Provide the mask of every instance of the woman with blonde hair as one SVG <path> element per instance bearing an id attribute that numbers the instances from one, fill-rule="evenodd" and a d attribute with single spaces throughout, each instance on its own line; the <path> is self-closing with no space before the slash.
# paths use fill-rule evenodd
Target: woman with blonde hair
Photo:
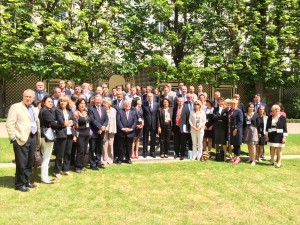
<path id="1" fill-rule="evenodd" d="M 203 143 L 204 129 L 206 122 L 206 113 L 202 110 L 202 106 L 201 102 L 198 100 L 194 102 L 194 110 L 190 112 L 189 121 L 191 127 L 192 147 L 193 151 L 192 156 L 192 158 L 196 160 L 201 158 L 203 150 Z"/>
<path id="2" fill-rule="evenodd" d="M 109 97 L 105 97 L 104 99 L 103 97 L 103 105 L 107 113 L 108 117 L 108 124 L 107 124 L 103 140 L 103 146 L 102 150 L 101 163 L 105 166 L 106 164 L 109 165 L 113 164 L 113 160 L 114 158 L 113 154 L 114 150 L 113 145 L 114 147 L 114 138 L 117 131 L 116 118 L 117 112 L 115 108 L 111 107 L 112 101 Z"/>
<path id="3" fill-rule="evenodd" d="M 56 149 L 56 156 L 54 170 L 54 176 L 57 178 L 61 178 L 61 170 L 63 175 L 67 175 L 70 176 L 71 174 L 69 171 L 71 157 L 71 153 L 73 142 L 76 142 L 77 138 L 76 137 L 76 133 L 73 127 L 75 125 L 76 121 L 72 111 L 73 103 L 69 97 L 65 95 L 60 97 L 57 104 L 57 108 L 55 110 L 55 117 L 58 123 L 59 127 L 57 130 L 56 143 L 55 147 Z"/>
<path id="4" fill-rule="evenodd" d="M 282 148 L 285 148 L 286 138 L 288 136 L 287 129 L 286 118 L 280 114 L 280 106 L 278 105 L 273 105 L 271 109 L 273 113 L 273 115 L 268 117 L 267 124 L 267 136 L 266 140 L 271 148 L 271 155 L 270 166 L 274 165 L 274 161 L 275 151 L 277 155 L 277 163 L 276 168 L 280 168 L 281 166 L 282 152 Z"/>

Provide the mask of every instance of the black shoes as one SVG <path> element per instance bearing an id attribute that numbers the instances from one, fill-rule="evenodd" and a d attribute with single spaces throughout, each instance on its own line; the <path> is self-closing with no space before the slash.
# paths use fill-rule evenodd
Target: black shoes
<path id="1" fill-rule="evenodd" d="M 27 183 L 26 186 L 28 188 L 36 188 L 37 186 L 36 185 L 31 183 Z"/>
<path id="2" fill-rule="evenodd" d="M 116 163 L 116 164 L 121 165 L 122 163 L 122 161 L 121 160 L 117 160 Z"/>
<path id="3" fill-rule="evenodd" d="M 183 160 L 185 158 L 182 156 L 181 155 L 180 160 Z"/>
<path id="4" fill-rule="evenodd" d="M 100 169 L 96 166 L 90 166 L 90 169 L 93 170 L 98 170 Z"/>
<path id="5" fill-rule="evenodd" d="M 15 187 L 15 191 L 16 190 L 23 192 L 29 192 L 30 190 L 24 185 L 23 185 L 19 187 Z"/>
<path id="6" fill-rule="evenodd" d="M 130 164 L 132 164 L 132 162 L 129 158 L 129 160 L 125 160 L 124 162 Z"/>

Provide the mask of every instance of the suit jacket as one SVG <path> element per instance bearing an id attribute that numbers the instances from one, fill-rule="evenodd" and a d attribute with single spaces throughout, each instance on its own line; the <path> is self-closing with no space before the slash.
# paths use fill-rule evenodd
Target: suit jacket
<path id="1" fill-rule="evenodd" d="M 45 91 L 43 91 L 43 95 L 42 98 L 39 98 L 37 89 L 35 92 L 35 99 L 33 103 L 34 106 L 37 107 L 37 101 L 43 98 L 44 97 L 49 95 L 50 94 Z"/>
<path id="2" fill-rule="evenodd" d="M 230 144 L 233 145 L 240 145 L 242 144 L 243 126 L 243 112 L 238 108 L 232 112 L 230 118 Z M 233 130 L 236 129 L 237 129 L 237 135 L 235 136 L 233 136 Z"/>
<path id="3" fill-rule="evenodd" d="M 162 104 L 164 99 L 167 98 L 170 102 L 170 104 L 171 102 L 170 107 L 174 107 L 174 101 L 175 97 L 169 94 L 168 95 L 166 98 L 164 95 L 160 95 L 159 99 L 160 98 L 159 102 L 160 100 L 160 107 L 164 107 L 163 106 Z"/>
<path id="4" fill-rule="evenodd" d="M 88 111 L 89 118 L 90 124 L 90 128 L 92 131 L 92 138 L 96 138 L 98 137 L 98 133 L 97 132 L 102 128 L 100 127 L 105 126 L 106 127 L 108 123 L 108 116 L 106 110 L 101 105 L 101 119 L 98 112 L 96 106 L 92 107 L 90 107 Z M 104 135 L 104 131 L 101 135 L 102 136 Z"/>
<path id="5" fill-rule="evenodd" d="M 131 108 L 129 111 L 129 115 L 127 120 L 127 118 L 125 109 L 122 109 L 118 110 L 117 115 L 117 134 L 119 137 L 123 137 L 134 138 L 135 136 L 135 131 L 137 124 L 137 117 L 136 110 Z M 132 129 L 132 131 L 127 133 L 121 130 L 124 128 L 128 128 Z"/>
<path id="6" fill-rule="evenodd" d="M 65 118 L 63 112 L 61 108 L 56 108 L 55 111 L 55 118 L 59 126 L 58 125 L 57 132 L 57 138 L 66 138 L 67 136 L 67 129 L 64 125 L 65 121 Z M 68 120 L 72 120 L 74 125 L 76 124 L 76 120 L 73 114 L 72 110 L 67 109 L 68 115 Z M 75 136 L 76 134 L 76 133 L 73 127 L 71 127 L 72 136 Z"/>
<path id="7" fill-rule="evenodd" d="M 189 118 L 190 112 L 188 106 L 184 105 L 183 105 L 180 116 L 180 129 L 181 133 L 184 133 L 184 131 L 188 132 L 190 132 L 190 127 Z M 173 113 L 173 119 L 172 117 L 173 123 L 173 130 L 175 129 L 176 125 L 176 120 L 178 107 L 175 107 Z M 185 130 L 184 130 L 184 126 L 187 129 Z"/>
<path id="8" fill-rule="evenodd" d="M 157 127 L 160 127 L 162 130 L 162 134 L 165 128 L 165 110 L 163 108 L 159 108 L 157 112 Z M 173 107 L 169 107 L 168 112 L 170 116 L 171 124 L 171 128 L 173 125 L 172 119 L 173 117 Z"/>
<path id="9" fill-rule="evenodd" d="M 254 108 L 255 112 L 259 113 L 258 112 L 258 107 L 260 106 L 264 106 L 265 107 L 265 111 L 268 116 L 269 114 L 269 110 L 267 104 L 264 102 L 260 102 L 259 104 L 255 103 L 254 104 L 255 110 Z"/>
<path id="10" fill-rule="evenodd" d="M 150 109 L 149 102 L 148 101 L 144 102 L 143 101 L 142 107 L 144 119 L 144 128 L 149 129 L 157 130 L 157 112 L 159 108 L 159 104 L 158 103 L 153 101 L 152 111 L 150 111 Z"/>
<path id="11" fill-rule="evenodd" d="M 219 111 L 219 106 L 217 107 L 215 107 L 213 113 L 213 128 L 216 129 L 229 129 L 227 128 L 228 124 L 228 110 L 223 108 L 220 114 Z"/>
<path id="12" fill-rule="evenodd" d="M 55 118 L 54 112 L 51 108 L 50 110 L 44 107 L 44 108 L 41 109 L 38 116 L 40 121 L 41 133 L 41 137 L 44 137 L 43 130 L 45 128 L 51 127 L 52 128 L 55 130 L 57 130 L 59 126 Z"/>
<path id="13" fill-rule="evenodd" d="M 160 99 L 158 95 L 153 94 L 153 102 L 160 103 Z M 142 102 L 147 102 L 147 94 L 144 94 L 142 97 Z"/>
<path id="14" fill-rule="evenodd" d="M 112 107 L 114 107 L 118 112 L 119 109 L 123 109 L 124 107 L 124 100 L 121 100 L 119 107 L 118 106 L 118 100 L 113 100 L 112 103 Z"/>
<path id="15" fill-rule="evenodd" d="M 22 146 L 26 143 L 31 132 L 31 127 L 32 123 L 28 108 L 27 108 L 23 102 L 19 102 L 12 105 L 9 110 L 6 122 L 6 127 L 8 135 L 10 140 L 13 140 L 15 137 L 17 142 L 20 146 Z M 38 109 L 34 107 L 31 106 L 33 110 L 37 123 L 37 132 L 40 133 L 40 124 L 38 116 Z M 39 139 L 37 143 L 40 143 Z"/>
<path id="16" fill-rule="evenodd" d="M 69 89 L 65 89 L 65 95 L 68 95 L 66 96 L 71 97 L 72 94 L 70 90 Z"/>

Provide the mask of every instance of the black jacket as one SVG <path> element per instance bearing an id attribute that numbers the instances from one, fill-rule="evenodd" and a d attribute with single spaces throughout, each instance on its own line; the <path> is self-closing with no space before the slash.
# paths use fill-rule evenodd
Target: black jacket
<path id="1" fill-rule="evenodd" d="M 45 107 L 41 109 L 39 113 L 39 117 L 41 130 L 41 137 L 44 137 L 44 133 L 43 130 L 50 127 L 56 130 L 60 127 L 59 126 L 55 118 L 55 117 L 54 113 L 52 109 L 48 109 Z"/>
<path id="2" fill-rule="evenodd" d="M 67 129 L 64 124 L 65 122 L 64 114 L 63 113 L 62 109 L 58 108 L 56 108 L 55 111 L 55 118 L 59 126 L 57 129 L 57 130 L 56 138 L 66 138 L 67 136 Z M 68 109 L 67 108 L 68 116 L 68 120 L 72 120 L 74 125 L 76 124 L 76 120 L 73 114 L 72 110 Z M 73 127 L 71 127 L 72 136 L 75 136 L 76 134 L 76 133 Z"/>

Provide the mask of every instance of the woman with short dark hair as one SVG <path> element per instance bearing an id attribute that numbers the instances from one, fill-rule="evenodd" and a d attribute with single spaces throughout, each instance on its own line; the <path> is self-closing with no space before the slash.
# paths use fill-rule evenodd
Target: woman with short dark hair
<path id="1" fill-rule="evenodd" d="M 54 143 L 53 141 L 49 142 L 45 139 L 44 132 L 43 132 L 45 129 L 50 127 L 55 130 L 58 128 L 58 124 L 56 120 L 55 121 L 55 116 L 52 109 L 53 105 L 53 99 L 49 96 L 45 96 L 42 101 L 41 104 L 42 109 L 40 110 L 39 115 L 41 131 L 41 150 L 42 156 L 41 175 L 41 179 L 42 183 L 49 184 L 53 184 L 53 181 L 49 179 L 48 173 L 48 169 L 51 156 Z"/>
<path id="2" fill-rule="evenodd" d="M 87 151 L 88 144 L 90 135 L 90 126 L 89 124 L 90 120 L 88 114 L 87 106 L 87 102 L 85 99 L 81 98 L 76 102 L 76 110 L 74 113 L 75 119 L 76 117 L 77 127 L 77 133 L 78 131 L 77 138 L 77 150 L 75 168 L 75 172 L 77 173 L 81 173 L 84 165 L 83 166 L 84 160 L 84 156 Z"/>
<path id="3" fill-rule="evenodd" d="M 161 158 L 168 158 L 169 145 L 170 141 L 170 137 L 172 129 L 173 106 L 172 108 L 171 105 L 170 101 L 166 98 L 164 98 L 162 102 L 162 107 L 159 108 L 157 112 L 157 124 L 159 137 L 160 147 L 160 154 Z"/>

